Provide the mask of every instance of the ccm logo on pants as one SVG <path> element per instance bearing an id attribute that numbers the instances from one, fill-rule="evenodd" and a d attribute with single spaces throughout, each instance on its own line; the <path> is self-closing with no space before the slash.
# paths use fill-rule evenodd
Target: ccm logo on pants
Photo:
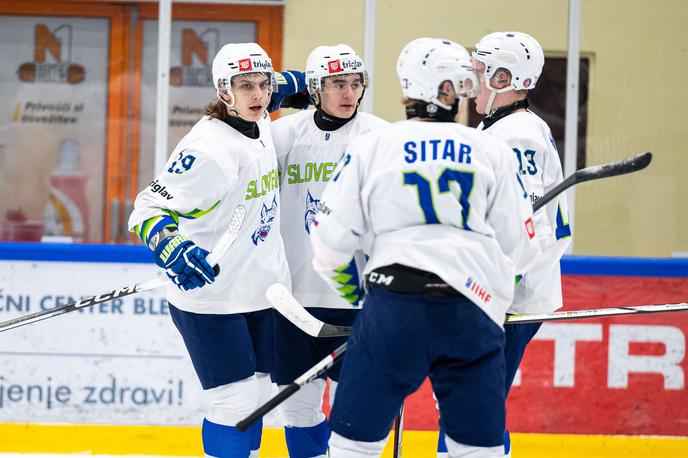
<path id="1" fill-rule="evenodd" d="M 371 272 L 368 277 L 368 282 L 374 284 L 383 284 L 388 286 L 393 282 L 394 276 L 392 275 L 386 275 L 379 273 L 375 272 Z"/>

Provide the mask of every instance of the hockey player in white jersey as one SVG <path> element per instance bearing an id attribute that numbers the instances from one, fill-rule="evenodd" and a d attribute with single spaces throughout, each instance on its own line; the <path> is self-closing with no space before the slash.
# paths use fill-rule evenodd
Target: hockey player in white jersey
<path id="1" fill-rule="evenodd" d="M 524 181 L 533 203 L 563 180 L 561 163 L 551 131 L 545 122 L 528 108 L 527 92 L 535 87 L 544 65 L 544 54 L 540 45 L 532 36 L 519 32 L 495 32 L 487 35 L 481 39 L 472 55 L 474 68 L 480 80 L 476 103 L 477 112 L 487 115 L 478 128 L 490 135 L 503 140 L 509 145 L 518 162 L 520 176 Z M 507 313 L 533 313 L 554 311 L 562 306 L 560 260 L 570 243 L 572 233 L 568 221 L 568 209 L 565 193 L 536 214 L 534 220 L 539 242 L 542 252 L 535 264 L 517 283 L 513 303 Z M 506 389 L 508 394 L 527 344 L 537 332 L 541 323 L 507 326 L 505 350 L 506 364 Z M 505 455 L 509 456 L 511 447 L 508 430 L 505 434 Z M 445 451 L 441 434 L 437 452 Z"/>
<path id="2" fill-rule="evenodd" d="M 387 126 L 388 122 L 367 113 L 357 111 L 368 81 L 364 62 L 351 47 L 341 44 L 334 46 L 319 46 L 309 54 L 306 65 L 306 80 L 315 110 L 304 111 L 281 118 L 273 123 L 272 130 L 281 172 L 281 228 L 291 275 L 293 295 L 314 315 L 325 322 L 351 327 L 358 312 L 360 266 L 352 259 L 336 276 L 339 290 L 333 291 L 313 269 L 310 231 L 322 193 L 346 147 L 352 139 L 364 133 Z M 325 378 L 310 383 L 282 404 L 281 409 L 285 425 L 285 434 L 289 453 L 292 458 L 325 457 L 330 432 L 322 408 Z M 273 378 L 278 385 L 287 385 L 344 342 L 345 338 L 315 338 L 307 335 L 276 313 L 275 320 L 275 356 Z M 334 392 L 340 365 L 329 371 L 331 399 Z"/>
<path id="3" fill-rule="evenodd" d="M 163 268 L 172 281 L 167 289 L 170 314 L 184 341 L 206 396 L 208 406 L 202 429 L 205 456 L 241 458 L 258 455 L 262 426 L 259 422 L 243 434 L 234 426 L 270 394 L 270 372 L 272 368 L 273 317 L 271 307 L 264 295 L 265 289 L 275 281 L 290 282 L 279 226 L 278 168 L 266 110 L 274 84 L 274 74 L 270 58 L 260 46 L 254 43 L 226 44 L 214 58 L 211 70 L 218 98 L 206 107 L 206 114 L 176 146 L 164 168 L 152 183 L 137 196 L 129 225 L 153 251 L 156 264 Z M 233 212 L 239 204 L 246 208 L 246 217 L 236 240 L 219 261 L 220 270 L 217 276 L 204 258 L 228 228 Z"/>
<path id="4" fill-rule="evenodd" d="M 504 142 L 454 122 L 461 85 L 470 64 L 465 49 L 452 41 L 426 38 L 412 41 L 403 49 L 397 64 L 408 119 L 353 140 L 325 191 L 311 231 L 315 269 L 336 289 L 333 277 L 367 238 L 372 238 L 372 250 L 365 268 L 367 293 L 365 303 L 353 329 L 330 419 L 330 453 L 333 458 L 346 458 L 380 456 L 393 421 L 405 398 L 416 390 L 429 374 L 438 402 L 451 457 L 495 457 L 502 456 L 505 414 L 503 343 L 505 314 L 513 298 L 515 274 L 526 270 L 539 252 L 532 223 L 532 210 L 510 150 Z"/>

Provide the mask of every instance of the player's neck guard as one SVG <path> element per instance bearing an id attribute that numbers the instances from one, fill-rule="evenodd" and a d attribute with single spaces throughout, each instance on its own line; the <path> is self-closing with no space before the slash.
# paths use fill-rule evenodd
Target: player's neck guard
<path id="1" fill-rule="evenodd" d="M 457 97 L 451 109 L 446 109 L 436 104 L 420 102 L 409 105 L 406 106 L 406 116 L 408 120 L 415 117 L 426 118 L 434 121 L 453 122 L 458 110 L 459 99 Z"/>
<path id="2" fill-rule="evenodd" d="M 330 115 L 324 112 L 319 106 L 314 113 L 314 121 L 316 125 L 320 130 L 327 131 L 334 131 L 340 128 L 346 124 L 353 119 L 357 114 L 356 110 L 351 117 L 347 118 L 341 118 Z"/>
<path id="3" fill-rule="evenodd" d="M 483 120 L 483 126 L 485 129 L 489 127 L 499 120 L 505 117 L 519 109 L 526 109 L 530 106 L 527 97 L 526 99 L 520 100 L 510 105 L 498 108 L 493 111 L 487 116 Z"/>
<path id="4" fill-rule="evenodd" d="M 252 139 L 257 139 L 260 135 L 259 127 L 257 123 L 253 121 L 249 121 L 237 116 L 227 115 L 221 119 L 226 123 L 245 136 Z"/>

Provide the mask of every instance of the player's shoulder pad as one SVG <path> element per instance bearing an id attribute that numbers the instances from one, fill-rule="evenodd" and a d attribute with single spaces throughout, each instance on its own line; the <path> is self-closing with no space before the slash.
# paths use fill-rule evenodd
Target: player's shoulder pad
<path id="1" fill-rule="evenodd" d="M 504 140 L 513 148 L 543 150 L 556 147 L 552 140 L 551 131 L 545 122 L 533 112 L 522 112 L 514 113 L 496 122 L 487 132 L 496 137 Z"/>
<path id="2" fill-rule="evenodd" d="M 314 110 L 304 110 L 281 117 L 273 122 L 271 126 L 271 131 L 274 144 L 278 154 L 290 149 L 299 135 L 307 131 L 313 121 Z"/>
<path id="3" fill-rule="evenodd" d="M 237 155 L 233 153 L 237 147 L 238 142 L 233 139 L 240 139 L 241 134 L 220 120 L 204 116 L 180 142 L 176 149 L 182 149 L 195 152 L 199 158 L 207 159 L 208 164 L 213 163 L 220 165 L 223 169 L 232 168 L 237 168 Z M 269 126 L 264 126 L 264 128 L 269 128 Z"/>
<path id="4" fill-rule="evenodd" d="M 385 127 L 390 125 L 389 122 L 379 117 L 369 113 L 365 112 L 358 112 L 356 117 L 357 121 L 365 126 L 369 130 L 374 130 Z"/>
<path id="5" fill-rule="evenodd" d="M 273 131 L 276 129 L 288 129 L 296 127 L 302 123 L 311 122 L 314 114 L 315 110 L 311 109 L 307 109 L 283 116 L 277 119 L 272 122 L 272 127 Z"/>

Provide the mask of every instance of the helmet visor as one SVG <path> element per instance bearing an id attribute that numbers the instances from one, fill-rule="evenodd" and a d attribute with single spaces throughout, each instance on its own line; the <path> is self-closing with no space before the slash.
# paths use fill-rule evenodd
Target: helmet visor
<path id="1" fill-rule="evenodd" d="M 360 94 L 364 91 L 367 86 L 367 75 L 364 73 L 353 73 L 351 74 L 335 75 L 322 78 L 320 85 L 319 91 L 322 92 L 337 94 L 345 93 L 349 91 Z"/>
<path id="2" fill-rule="evenodd" d="M 234 94 L 243 93 L 251 93 L 255 91 L 263 92 L 268 94 L 271 93 L 276 85 L 275 80 L 274 73 L 270 72 L 254 72 L 250 73 L 243 73 L 232 77 L 231 82 L 231 89 Z"/>

